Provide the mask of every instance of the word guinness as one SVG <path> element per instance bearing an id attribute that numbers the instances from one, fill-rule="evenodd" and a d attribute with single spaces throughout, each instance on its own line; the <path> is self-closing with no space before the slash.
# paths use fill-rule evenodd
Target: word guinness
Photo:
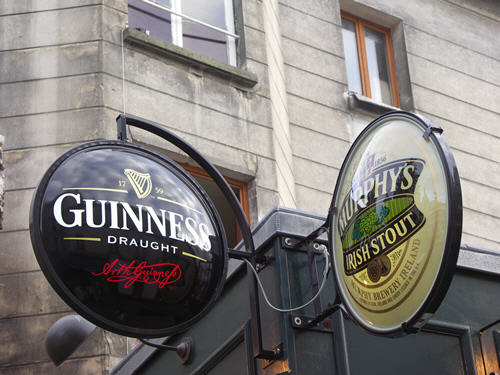
<path id="1" fill-rule="evenodd" d="M 159 209 L 160 214 L 152 207 L 145 205 L 137 204 L 134 208 L 126 202 L 107 200 L 82 199 L 81 194 L 66 193 L 59 196 L 55 201 L 53 208 L 53 214 L 57 223 L 66 228 L 81 227 L 85 225 L 91 228 L 106 228 L 127 231 L 133 225 L 138 232 L 150 234 L 157 234 L 175 240 L 189 243 L 207 252 L 211 250 L 210 231 L 209 226 L 204 223 L 197 223 L 194 218 L 172 211 Z"/>

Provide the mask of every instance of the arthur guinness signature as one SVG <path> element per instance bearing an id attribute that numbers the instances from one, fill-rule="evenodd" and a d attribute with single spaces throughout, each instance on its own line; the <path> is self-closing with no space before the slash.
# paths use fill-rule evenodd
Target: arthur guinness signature
<path id="1" fill-rule="evenodd" d="M 181 268 L 177 264 L 169 263 L 161 263 L 148 265 L 145 261 L 138 263 L 134 260 L 129 263 L 120 263 L 119 259 L 115 259 L 113 262 L 105 264 L 102 271 L 98 273 L 91 272 L 93 276 L 107 276 L 106 280 L 109 282 L 123 282 L 124 288 L 128 288 L 137 282 L 152 285 L 156 283 L 160 289 L 167 285 L 172 284 L 179 280 L 182 274 Z"/>

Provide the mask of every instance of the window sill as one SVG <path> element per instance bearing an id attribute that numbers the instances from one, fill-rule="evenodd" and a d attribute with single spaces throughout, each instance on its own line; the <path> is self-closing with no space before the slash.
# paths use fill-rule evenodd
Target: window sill
<path id="1" fill-rule="evenodd" d="M 387 112 L 400 110 L 400 108 L 395 107 L 379 102 L 355 92 L 349 91 L 346 93 L 349 109 L 354 110 L 361 110 L 366 112 L 373 113 L 381 115 Z"/>
<path id="2" fill-rule="evenodd" d="M 252 73 L 221 62 L 177 46 L 162 40 L 158 39 L 136 29 L 128 28 L 124 30 L 124 40 L 131 44 L 137 45 L 148 50 L 158 54 L 167 56 L 186 63 L 203 71 L 207 71 L 227 79 L 245 88 L 251 88 L 257 84 L 257 76 Z"/>

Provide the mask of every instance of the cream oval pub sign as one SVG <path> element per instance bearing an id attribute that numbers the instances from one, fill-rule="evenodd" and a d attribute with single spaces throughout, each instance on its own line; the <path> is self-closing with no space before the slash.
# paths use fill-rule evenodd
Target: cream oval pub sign
<path id="1" fill-rule="evenodd" d="M 330 237 L 337 287 L 345 306 L 356 322 L 372 333 L 394 335 L 411 332 L 421 328 L 439 305 L 450 283 L 458 255 L 461 234 L 462 210 L 459 178 L 452 156 L 440 133 L 441 129 L 434 128 L 427 120 L 407 112 L 393 112 L 380 117 L 369 125 L 355 141 L 344 162 L 336 186 L 330 217 Z"/>

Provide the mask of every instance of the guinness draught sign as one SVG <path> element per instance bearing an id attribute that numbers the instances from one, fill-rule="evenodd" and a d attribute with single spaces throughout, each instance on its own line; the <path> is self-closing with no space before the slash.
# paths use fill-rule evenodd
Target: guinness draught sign
<path id="1" fill-rule="evenodd" d="M 372 333 L 394 335 L 412 331 L 421 327 L 439 305 L 450 283 L 457 258 L 460 244 L 462 214 L 460 184 L 454 161 L 444 141 L 428 121 L 415 115 L 404 112 L 393 112 L 385 115 L 372 122 L 357 138 L 344 161 L 335 191 L 330 220 L 330 240 L 333 256 L 337 286 L 345 305 L 357 323 Z"/>
<path id="2" fill-rule="evenodd" d="M 30 229 L 35 252 L 44 274 L 61 297 L 80 314 L 101 327 L 129 336 L 158 337 L 174 333 L 190 326 L 208 311 L 221 291 L 225 277 L 227 262 L 227 248 L 221 222 L 213 205 L 206 194 L 192 178 L 173 162 L 145 148 L 119 141 L 96 141 L 79 146 L 62 155 L 46 172 L 37 189 L 31 207 Z"/>

